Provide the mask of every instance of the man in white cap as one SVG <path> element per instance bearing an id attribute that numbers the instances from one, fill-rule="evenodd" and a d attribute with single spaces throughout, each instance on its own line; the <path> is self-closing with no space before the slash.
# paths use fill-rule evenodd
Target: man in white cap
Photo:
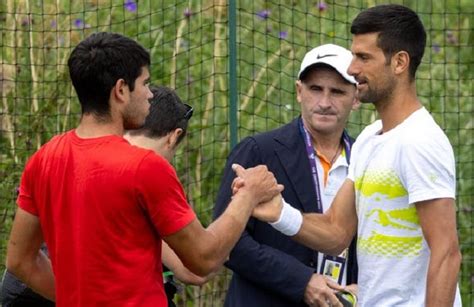
<path id="1" fill-rule="evenodd" d="M 328 209 L 334 196 L 347 175 L 352 140 L 344 129 L 351 111 L 360 105 L 356 95 L 356 80 L 346 73 L 352 58 L 351 52 L 344 48 L 333 44 L 326 44 L 313 49 L 306 54 L 302 62 L 296 83 L 297 100 L 301 107 L 301 116 L 278 129 L 246 138 L 234 148 L 228 159 L 214 212 L 215 218 L 224 212 L 231 199 L 231 185 L 235 177 L 231 169 L 232 163 L 238 163 L 246 168 L 265 163 L 268 168 L 285 188 L 282 194 L 285 200 L 301 212 L 323 212 Z M 337 257 L 331 257 L 304 246 L 275 230 L 269 225 L 252 218 L 247 225 L 246 230 L 233 250 L 226 265 L 234 272 L 226 298 L 225 306 L 305 306 L 328 301 L 334 306 L 341 306 L 333 290 L 341 290 L 343 286 L 356 283 L 357 273 L 354 245 Z M 356 285 L 345 287 L 356 292 Z M 288 228 L 288 235 L 294 235 L 293 230 Z"/>

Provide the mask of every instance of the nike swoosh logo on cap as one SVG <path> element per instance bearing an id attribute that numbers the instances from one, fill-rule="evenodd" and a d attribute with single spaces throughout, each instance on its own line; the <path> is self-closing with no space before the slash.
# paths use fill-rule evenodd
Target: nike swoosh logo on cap
<path id="1" fill-rule="evenodd" d="M 317 57 L 318 60 L 323 58 L 333 56 L 338 56 L 335 54 L 330 54 L 322 55 L 322 56 L 318 54 Z"/>

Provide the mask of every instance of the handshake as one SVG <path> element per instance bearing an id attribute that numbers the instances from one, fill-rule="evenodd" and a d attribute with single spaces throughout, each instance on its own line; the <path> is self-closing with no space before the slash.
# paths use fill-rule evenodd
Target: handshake
<path id="1" fill-rule="evenodd" d="M 231 185 L 233 197 L 234 197 L 242 193 L 248 194 L 253 207 L 252 216 L 262 221 L 271 223 L 275 222 L 279 219 L 283 206 L 283 200 L 281 194 L 284 188 L 284 186 L 278 183 L 273 173 L 269 171 L 265 165 L 259 165 L 255 167 L 245 169 L 240 164 L 233 164 L 232 168 L 236 175 L 236 177 Z"/>
<path id="2" fill-rule="evenodd" d="M 300 211 L 285 203 L 284 199 L 282 198 L 281 193 L 284 189 L 284 185 L 278 184 L 273 174 L 269 171 L 265 165 L 261 165 L 251 168 L 245 169 L 241 166 L 233 163 L 232 167 L 236 175 L 231 187 L 234 196 L 245 191 L 252 195 L 253 206 L 252 216 L 264 222 L 268 222 L 276 229 L 288 236 L 294 236 L 299 230 L 302 224 L 303 219 Z"/>

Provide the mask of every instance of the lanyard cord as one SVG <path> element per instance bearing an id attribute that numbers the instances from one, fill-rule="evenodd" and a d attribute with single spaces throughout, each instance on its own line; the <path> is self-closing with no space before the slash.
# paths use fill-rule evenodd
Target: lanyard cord
<path id="1" fill-rule="evenodd" d="M 311 138 L 309 133 L 303 124 L 302 118 L 300 116 L 299 121 L 299 125 L 300 131 L 305 142 L 307 155 L 310 163 L 310 167 L 315 188 L 317 201 L 317 212 L 322 214 L 323 207 L 318 175 L 317 168 L 316 164 L 315 151 L 312 145 Z M 342 142 L 345 148 L 347 161 L 349 164 L 351 144 L 348 134 L 344 130 L 342 137 Z"/>

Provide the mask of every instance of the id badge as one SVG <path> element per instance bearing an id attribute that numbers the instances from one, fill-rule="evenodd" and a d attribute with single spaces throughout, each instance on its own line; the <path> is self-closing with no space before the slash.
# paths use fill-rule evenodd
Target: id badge
<path id="1" fill-rule="evenodd" d="M 319 274 L 327 276 L 339 284 L 341 284 L 343 278 L 346 260 L 346 258 L 342 256 L 335 256 L 323 255 L 322 265 L 321 265 Z"/>

